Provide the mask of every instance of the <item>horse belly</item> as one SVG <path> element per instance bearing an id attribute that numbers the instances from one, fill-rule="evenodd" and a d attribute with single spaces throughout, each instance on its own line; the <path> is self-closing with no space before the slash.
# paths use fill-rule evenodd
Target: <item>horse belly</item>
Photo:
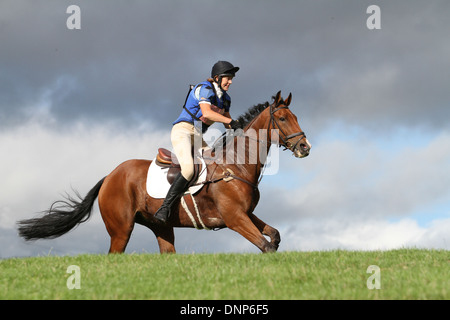
<path id="1" fill-rule="evenodd" d="M 175 223 L 174 227 L 188 227 L 200 229 L 220 229 L 226 227 L 225 223 L 221 217 L 218 213 L 218 211 L 206 206 L 199 203 L 189 196 L 185 196 L 184 199 L 180 199 L 180 202 L 177 209 L 178 213 L 178 218 Z"/>

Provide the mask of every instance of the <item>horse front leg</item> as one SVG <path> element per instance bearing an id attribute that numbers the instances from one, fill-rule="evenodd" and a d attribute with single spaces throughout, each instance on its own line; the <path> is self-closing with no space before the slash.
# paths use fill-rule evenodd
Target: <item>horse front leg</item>
<path id="1" fill-rule="evenodd" d="M 260 249 L 263 253 L 270 252 L 275 252 L 277 248 L 274 243 L 270 242 L 266 239 L 258 228 L 244 211 L 238 209 L 232 208 L 227 208 L 226 214 L 222 214 L 222 217 L 227 227 L 239 233 L 240 234 Z"/>
<path id="2" fill-rule="evenodd" d="M 176 253 L 175 247 L 174 244 L 174 240 L 175 240 L 173 227 L 165 226 L 152 226 L 152 228 L 151 228 L 155 235 L 157 239 L 161 254 L 168 253 Z"/>
<path id="3" fill-rule="evenodd" d="M 271 241 L 271 242 L 277 251 L 279 244 L 281 240 L 279 231 L 273 227 L 269 225 L 260 219 L 252 213 L 251 214 L 250 212 L 249 217 L 253 223 L 263 235 L 266 235 L 270 237 Z"/>
<path id="4" fill-rule="evenodd" d="M 227 225 L 229 228 L 239 233 L 256 246 L 264 253 L 271 252 L 275 252 L 278 248 L 271 242 L 267 241 L 267 240 L 256 226 L 252 222 L 248 216 L 242 213 L 242 215 L 237 221 Z"/>
<path id="5" fill-rule="evenodd" d="M 142 213 L 138 212 L 135 219 L 136 223 L 143 225 L 147 227 L 152 230 L 155 235 L 157 239 L 161 254 L 166 253 L 174 253 L 176 252 L 174 244 L 175 239 L 173 227 L 160 224 L 154 224 L 153 221 L 145 217 Z"/>

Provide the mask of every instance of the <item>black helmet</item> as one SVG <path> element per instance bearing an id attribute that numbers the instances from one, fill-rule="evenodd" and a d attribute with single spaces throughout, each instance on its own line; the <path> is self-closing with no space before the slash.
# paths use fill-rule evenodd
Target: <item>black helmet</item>
<path id="1" fill-rule="evenodd" d="M 224 61 L 217 61 L 219 62 L 215 63 L 212 69 L 211 73 L 211 77 L 214 78 L 215 76 L 219 76 L 219 78 L 223 77 L 224 76 L 232 76 L 234 77 L 236 72 L 241 68 L 237 67 L 234 67 L 230 62 Z"/>

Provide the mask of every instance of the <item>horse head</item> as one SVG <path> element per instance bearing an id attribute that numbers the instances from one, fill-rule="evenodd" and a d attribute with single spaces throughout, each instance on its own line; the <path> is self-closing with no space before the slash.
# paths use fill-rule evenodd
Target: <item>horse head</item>
<path id="1" fill-rule="evenodd" d="M 310 152 L 311 146 L 300 126 L 297 117 L 289 108 L 293 94 L 290 93 L 287 99 L 283 100 L 281 96 L 281 90 L 275 95 L 273 104 L 270 105 L 270 128 L 275 129 L 278 135 L 278 144 L 292 151 L 295 157 L 300 158 L 308 156 Z"/>

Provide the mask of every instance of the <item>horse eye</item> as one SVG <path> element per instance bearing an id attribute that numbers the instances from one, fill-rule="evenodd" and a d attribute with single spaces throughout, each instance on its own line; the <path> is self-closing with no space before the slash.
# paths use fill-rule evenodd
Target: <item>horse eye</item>
<path id="1" fill-rule="evenodd" d="M 281 121 L 285 121 L 285 118 L 284 117 L 280 117 L 279 120 Z"/>

